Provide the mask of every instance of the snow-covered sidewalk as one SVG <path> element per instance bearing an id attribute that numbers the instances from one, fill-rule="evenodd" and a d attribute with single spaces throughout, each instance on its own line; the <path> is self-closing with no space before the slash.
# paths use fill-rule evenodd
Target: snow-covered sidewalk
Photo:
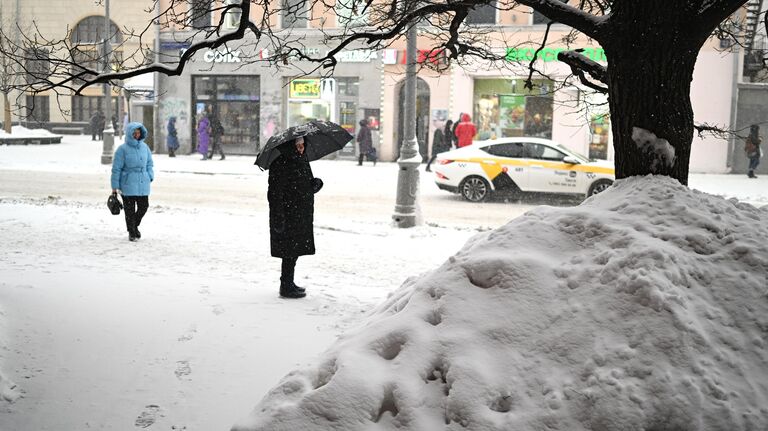
<path id="1" fill-rule="evenodd" d="M 122 221 L 99 206 L 70 202 L 27 200 L 0 203 L 0 229 L 4 238 L 0 258 L 0 296 L 2 328 L 0 358 L 3 372 L 17 387 L 8 393 L 24 395 L 11 404 L 0 402 L 0 430 L 130 430 L 139 418 L 156 422 L 154 429 L 225 430 L 288 371 L 310 360 L 404 280 L 438 265 L 465 242 L 473 232 L 429 227 L 400 231 L 383 224 L 352 224 L 319 218 L 316 233 L 318 256 L 300 258 L 297 270 L 298 281 L 310 290 L 306 301 L 281 300 L 276 293 L 280 261 L 269 256 L 265 214 L 243 215 L 206 210 L 193 211 L 155 207 L 147 217 L 141 242 L 129 243 L 118 226 Z"/>

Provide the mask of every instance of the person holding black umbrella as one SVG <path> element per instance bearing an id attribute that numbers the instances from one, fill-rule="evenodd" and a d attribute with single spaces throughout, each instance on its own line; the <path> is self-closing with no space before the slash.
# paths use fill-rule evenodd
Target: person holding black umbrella
<path id="1" fill-rule="evenodd" d="M 294 281 L 295 267 L 299 256 L 315 254 L 313 227 L 314 199 L 313 177 L 302 136 L 281 145 L 277 148 L 280 154 L 269 166 L 268 190 L 271 256 L 283 259 L 280 280 L 280 296 L 286 298 L 301 298 L 306 296 L 305 289 L 296 285 Z"/>
<path id="2" fill-rule="evenodd" d="M 269 204 L 270 243 L 272 256 L 282 258 L 280 296 L 287 298 L 302 298 L 306 296 L 305 290 L 294 283 L 295 266 L 299 256 L 315 254 L 313 227 L 314 195 L 323 187 L 323 181 L 313 176 L 309 163 L 340 150 L 355 137 L 337 124 L 326 121 L 311 121 L 311 122 L 289 128 L 271 137 L 258 155 L 255 163 L 261 170 L 269 170 L 267 197 Z"/>

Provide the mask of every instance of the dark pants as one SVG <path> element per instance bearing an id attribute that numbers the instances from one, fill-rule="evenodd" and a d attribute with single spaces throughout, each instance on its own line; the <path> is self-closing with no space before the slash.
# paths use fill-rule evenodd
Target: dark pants
<path id="1" fill-rule="evenodd" d="M 298 257 L 288 257 L 286 258 L 282 258 L 282 262 L 281 275 L 280 279 L 282 284 L 294 284 L 294 278 L 295 268 L 297 261 Z"/>
<path id="2" fill-rule="evenodd" d="M 432 155 L 428 162 L 426 167 L 426 171 L 430 171 L 430 166 L 434 161 L 436 159 L 437 155 L 435 154 L 436 155 Z"/>
<path id="3" fill-rule="evenodd" d="M 359 161 L 358 165 L 362 165 L 364 158 L 374 163 L 375 166 L 377 159 L 377 158 L 374 152 L 369 152 L 366 154 L 361 153 L 359 156 Z"/>
<path id="4" fill-rule="evenodd" d="M 214 154 L 215 154 L 217 150 L 223 160 L 225 158 L 225 154 L 224 154 L 222 146 L 220 142 L 221 137 L 212 137 L 211 140 L 211 147 L 210 152 L 208 158 L 212 158 Z"/>
<path id="5" fill-rule="evenodd" d="M 749 170 L 755 170 L 759 164 L 760 158 L 758 157 L 751 157 L 753 158 L 749 158 Z"/>
<path id="6" fill-rule="evenodd" d="M 123 202 L 127 229 L 129 233 L 134 234 L 136 231 L 148 209 L 148 196 L 123 196 Z"/>

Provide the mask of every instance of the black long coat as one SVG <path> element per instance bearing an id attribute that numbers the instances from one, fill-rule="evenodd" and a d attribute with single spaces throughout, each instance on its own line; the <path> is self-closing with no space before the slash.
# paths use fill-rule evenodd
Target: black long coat
<path id="1" fill-rule="evenodd" d="M 274 258 L 295 257 L 315 254 L 313 228 L 314 196 L 312 185 L 313 175 L 306 154 L 300 156 L 295 148 L 294 144 L 291 142 L 280 147 L 281 155 L 269 166 L 268 191 L 271 253 Z"/>

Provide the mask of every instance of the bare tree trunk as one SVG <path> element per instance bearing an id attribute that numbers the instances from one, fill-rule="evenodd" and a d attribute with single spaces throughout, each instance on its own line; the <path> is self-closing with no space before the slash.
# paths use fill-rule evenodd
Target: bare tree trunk
<path id="1" fill-rule="evenodd" d="M 4 105 L 4 128 L 5 132 L 10 134 L 12 129 L 11 130 L 12 125 L 11 122 L 12 120 L 10 104 L 8 93 L 3 93 Z"/>
<path id="2" fill-rule="evenodd" d="M 678 15 L 667 15 L 667 19 L 650 27 L 645 20 L 637 20 L 638 12 L 656 16 L 655 8 L 661 11 L 669 11 L 669 7 L 664 0 L 650 0 L 625 6 L 612 23 L 616 33 L 603 40 L 608 62 L 609 102 L 616 160 L 616 177 L 621 178 L 639 175 L 655 174 L 668 175 L 687 185 L 689 162 L 694 131 L 693 122 L 693 111 L 690 98 L 691 81 L 698 54 L 705 39 L 690 23 L 690 15 L 684 10 Z M 655 134 L 657 138 L 666 139 L 675 151 L 674 163 L 666 164 L 659 160 L 658 153 L 639 146 L 632 138 L 634 127 L 643 128 Z"/>

